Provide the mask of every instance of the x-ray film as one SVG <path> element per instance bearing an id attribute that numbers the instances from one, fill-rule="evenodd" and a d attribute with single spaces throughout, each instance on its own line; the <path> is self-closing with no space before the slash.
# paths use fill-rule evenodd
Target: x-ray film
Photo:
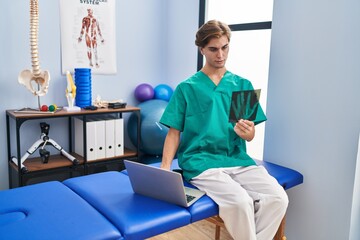
<path id="1" fill-rule="evenodd" d="M 231 122 L 236 122 L 241 119 L 253 121 L 256 119 L 257 112 L 259 104 L 259 101 L 261 89 L 257 89 L 255 90 L 234 91 L 232 94 L 232 97 L 230 109 L 229 120 Z"/>

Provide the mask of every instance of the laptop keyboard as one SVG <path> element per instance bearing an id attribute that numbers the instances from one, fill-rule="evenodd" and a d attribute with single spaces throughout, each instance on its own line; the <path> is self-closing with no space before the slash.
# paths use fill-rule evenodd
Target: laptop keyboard
<path id="1" fill-rule="evenodd" d="M 186 194 L 187 203 L 188 203 L 194 199 L 196 197 Z"/>

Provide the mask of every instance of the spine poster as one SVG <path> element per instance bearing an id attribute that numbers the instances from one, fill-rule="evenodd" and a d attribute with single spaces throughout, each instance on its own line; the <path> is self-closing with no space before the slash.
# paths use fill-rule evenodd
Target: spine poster
<path id="1" fill-rule="evenodd" d="M 65 74 L 67 70 L 73 72 L 75 68 L 92 68 L 92 74 L 116 74 L 116 51 L 115 4 L 115 0 L 59 0 L 60 4 L 61 43 L 62 67 L 62 73 Z"/>

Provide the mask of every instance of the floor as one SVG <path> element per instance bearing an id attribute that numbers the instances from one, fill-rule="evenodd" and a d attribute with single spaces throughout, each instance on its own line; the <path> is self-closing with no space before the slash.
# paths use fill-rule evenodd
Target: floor
<path id="1" fill-rule="evenodd" d="M 214 240 L 215 238 L 215 225 L 205 220 L 202 220 L 186 226 L 181 228 L 176 229 L 171 231 L 148 239 L 149 240 Z M 221 228 L 220 239 L 221 240 L 232 240 L 232 239 L 228 232 L 223 228 Z"/>

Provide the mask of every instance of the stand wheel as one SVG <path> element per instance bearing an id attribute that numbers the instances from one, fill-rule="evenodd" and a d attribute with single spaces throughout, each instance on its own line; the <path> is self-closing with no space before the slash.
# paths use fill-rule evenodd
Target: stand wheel
<path id="1" fill-rule="evenodd" d="M 28 169 L 26 167 L 22 167 L 21 169 L 21 173 L 24 174 L 28 172 Z"/>
<path id="2" fill-rule="evenodd" d="M 40 149 L 39 151 L 41 159 L 44 164 L 48 163 L 50 155 L 50 152 L 45 149 Z"/>
<path id="3" fill-rule="evenodd" d="M 79 165 L 80 161 L 76 159 L 73 160 L 73 165 Z"/>

